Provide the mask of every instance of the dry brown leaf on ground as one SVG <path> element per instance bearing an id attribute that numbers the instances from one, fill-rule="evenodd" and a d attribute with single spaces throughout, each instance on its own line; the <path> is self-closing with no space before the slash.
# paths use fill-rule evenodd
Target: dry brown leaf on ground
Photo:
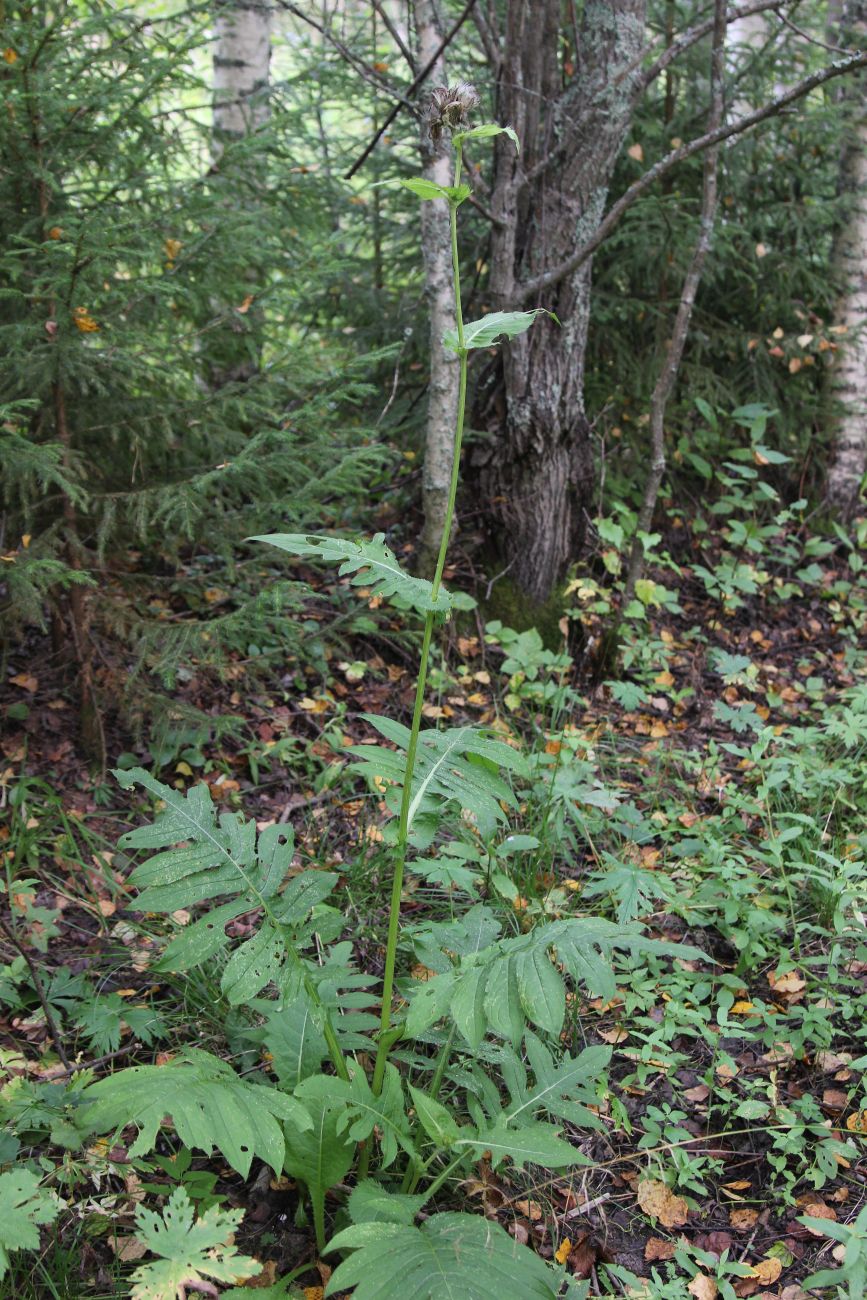
<path id="1" fill-rule="evenodd" d="M 639 1206 L 644 1213 L 657 1218 L 662 1225 L 669 1228 L 683 1226 L 687 1221 L 688 1207 L 685 1199 L 673 1193 L 671 1189 L 661 1182 L 653 1180 L 641 1180 L 638 1185 L 637 1197 Z"/>
<path id="2" fill-rule="evenodd" d="M 732 1209 L 729 1216 L 731 1228 L 741 1231 L 745 1231 L 753 1228 L 758 1220 L 759 1214 L 758 1210 L 747 1208 Z"/>
<path id="3" fill-rule="evenodd" d="M 718 1287 L 715 1280 L 707 1274 L 697 1273 L 689 1283 L 687 1289 L 697 1300 L 716 1300 L 718 1293 Z"/>
<path id="4" fill-rule="evenodd" d="M 753 1276 L 757 1278 L 762 1285 L 767 1286 L 777 1281 L 782 1272 L 782 1262 L 778 1257 L 764 1258 L 751 1266 L 753 1270 Z"/>
<path id="5" fill-rule="evenodd" d="M 674 1256 L 676 1248 L 675 1243 L 651 1236 L 646 1243 L 644 1253 L 644 1259 L 648 1262 L 671 1260 Z"/>

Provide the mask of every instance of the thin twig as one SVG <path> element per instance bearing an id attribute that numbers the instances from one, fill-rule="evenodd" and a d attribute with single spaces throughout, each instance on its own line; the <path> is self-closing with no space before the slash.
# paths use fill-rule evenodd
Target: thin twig
<path id="1" fill-rule="evenodd" d="M 401 107 L 406 107 L 413 113 L 417 112 L 415 105 L 367 64 L 356 56 L 344 43 L 332 34 L 328 28 L 288 0 L 276 0 L 280 7 L 315 29 L 334 47 L 344 60 L 352 66 L 362 77 L 378 91 L 386 94 L 397 101 L 394 111 L 395 116 Z"/>
<path id="2" fill-rule="evenodd" d="M 407 63 L 412 73 L 416 72 L 415 61 L 411 52 L 402 37 L 399 30 L 393 22 L 384 7 L 376 0 L 370 0 L 375 13 L 379 16 Z"/>
<path id="3" fill-rule="evenodd" d="M 838 61 L 807 77 L 764 107 L 744 117 L 720 127 L 672 150 L 629 187 L 609 210 L 594 234 L 569 257 L 560 264 L 524 283 L 519 290 L 522 304 L 536 300 L 543 291 L 552 287 L 582 266 L 614 230 L 627 210 L 659 180 L 683 161 L 734 136 L 741 134 L 770 118 L 828 81 L 867 67 L 867 50 L 848 59 Z"/>
<path id="4" fill-rule="evenodd" d="M 453 26 L 444 38 L 436 52 L 415 78 L 404 94 L 407 100 L 424 82 L 475 6 L 476 0 L 469 0 L 464 9 Z M 398 103 L 386 117 L 363 152 L 352 166 L 345 174 L 344 179 L 350 179 L 363 164 L 372 152 L 379 140 L 397 116 L 402 105 Z"/>
<path id="5" fill-rule="evenodd" d="M 630 554 L 622 608 L 626 610 L 633 598 L 644 565 L 644 544 L 641 536 L 650 530 L 666 464 L 664 422 L 667 405 L 676 383 L 690 326 L 696 295 L 711 242 L 718 200 L 718 169 L 719 145 L 713 145 L 705 153 L 702 200 L 699 232 L 684 282 L 669 346 L 652 395 L 650 407 L 651 461 Z M 724 61 L 726 26 L 725 0 L 715 0 L 715 20 L 711 58 L 711 99 L 708 121 L 709 135 L 716 131 L 722 120 L 724 108 Z"/>
<path id="6" fill-rule="evenodd" d="M 38 970 L 30 954 L 17 937 L 10 925 L 0 916 L 0 931 L 23 958 L 28 967 L 35 991 L 42 1007 L 49 1032 L 64 1067 L 69 1068 L 70 1063 L 63 1044 L 60 1031 L 51 1008 Z"/>

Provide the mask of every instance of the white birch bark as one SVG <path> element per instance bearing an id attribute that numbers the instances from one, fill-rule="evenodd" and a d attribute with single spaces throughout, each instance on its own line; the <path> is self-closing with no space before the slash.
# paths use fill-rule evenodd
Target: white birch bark
<path id="1" fill-rule="evenodd" d="M 240 138 L 254 130 L 269 118 L 268 90 L 271 49 L 272 0 L 221 0 L 216 10 L 216 41 L 213 54 L 214 126 L 215 145 L 219 153 L 221 141 Z"/>
<path id="2" fill-rule="evenodd" d="M 851 514 L 857 503 L 859 489 L 867 467 L 867 80 L 861 75 L 847 86 L 846 101 L 851 107 L 840 164 L 840 188 L 845 206 L 834 247 L 834 277 L 843 288 L 836 312 L 836 324 L 847 327 L 831 375 L 831 389 L 834 402 L 832 445 L 826 489 L 828 505 L 845 518 Z M 840 30 L 840 44 L 861 44 L 867 35 L 867 0 L 851 0 L 845 7 Z"/>
<path id="3" fill-rule="evenodd" d="M 252 135 L 267 122 L 270 115 L 269 78 L 271 43 L 272 0 L 215 0 L 215 41 L 212 58 L 213 98 L 212 150 L 215 171 L 219 172 L 227 150 L 234 144 Z M 207 385 L 216 390 L 228 383 L 248 380 L 258 371 L 258 363 L 252 354 L 260 351 L 261 316 L 257 309 L 245 317 L 227 311 L 224 303 L 212 303 L 215 316 L 224 320 L 220 328 L 210 328 L 205 352 Z M 259 277 L 255 266 L 255 257 L 252 250 L 247 274 L 253 294 Z M 257 168 L 262 155 L 253 148 L 244 163 L 249 178 L 251 170 Z M 227 195 L 227 206 L 237 200 Z"/>
<path id="4" fill-rule="evenodd" d="M 448 499 L 457 406 L 459 377 L 457 361 L 440 346 L 443 332 L 454 324 L 454 314 L 448 206 L 441 201 L 420 203 L 420 215 L 425 286 L 430 324 L 430 378 L 426 424 L 422 492 L 424 518 L 418 566 L 421 573 L 432 572 L 442 536 Z M 414 13 L 418 44 L 417 66 L 424 67 L 440 47 L 443 35 L 436 0 L 414 0 Z M 447 134 L 438 145 L 431 140 L 427 123 L 421 125 L 420 149 L 424 177 L 442 185 L 451 185 L 453 180 Z M 425 86 L 425 98 L 432 87 L 448 85 L 445 57 L 439 57 Z"/>

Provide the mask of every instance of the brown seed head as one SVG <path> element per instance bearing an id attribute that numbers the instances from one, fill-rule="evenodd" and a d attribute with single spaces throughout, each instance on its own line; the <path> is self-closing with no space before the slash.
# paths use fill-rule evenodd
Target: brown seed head
<path id="1" fill-rule="evenodd" d="M 468 114 L 481 103 L 479 95 L 473 86 L 465 82 L 460 82 L 453 86 L 437 88 L 432 92 L 426 113 L 432 138 L 435 142 L 440 139 L 443 129 L 447 128 L 453 132 L 459 128 L 468 124 Z"/>

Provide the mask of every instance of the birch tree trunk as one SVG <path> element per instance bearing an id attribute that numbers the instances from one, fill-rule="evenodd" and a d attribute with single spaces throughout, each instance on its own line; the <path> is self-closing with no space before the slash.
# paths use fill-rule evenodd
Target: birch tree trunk
<path id="1" fill-rule="evenodd" d="M 863 74 L 847 83 L 844 101 L 850 108 L 840 165 L 840 191 L 845 205 L 842 222 L 835 239 L 833 263 L 836 280 L 843 287 L 836 313 L 836 323 L 848 328 L 831 374 L 831 390 L 834 401 L 832 448 L 826 488 L 827 504 L 844 518 L 851 516 L 856 507 L 859 489 L 867 467 L 867 80 Z M 867 36 L 867 0 L 848 0 L 843 13 L 839 36 L 841 45 L 861 46 Z"/>
<path id="2" fill-rule="evenodd" d="M 422 493 L 424 520 L 418 563 L 420 572 L 429 576 L 435 565 L 443 530 L 448 498 L 458 396 L 458 367 L 454 358 L 441 344 L 443 332 L 453 325 L 452 276 L 448 206 L 441 202 L 425 202 L 420 205 L 420 214 L 425 287 L 429 314 L 431 367 L 426 422 Z M 424 68 L 443 42 L 436 0 L 414 0 L 414 14 L 418 45 L 418 65 Z M 427 123 L 421 124 L 420 149 L 424 177 L 441 185 L 452 185 L 450 151 L 445 137 L 438 143 L 432 141 Z M 448 85 L 446 61 L 442 55 L 434 65 L 425 89 L 425 99 L 431 87 Z"/>
<path id="3" fill-rule="evenodd" d="M 213 56 L 213 119 L 215 152 L 218 156 L 228 142 L 242 138 L 263 124 L 269 116 L 268 92 L 271 51 L 271 0 L 218 0 L 216 7 L 216 40 Z"/>
<path id="4" fill-rule="evenodd" d="M 213 121 L 212 144 L 215 177 L 224 176 L 228 204 L 239 202 L 230 174 L 232 167 L 244 166 L 244 205 L 254 202 L 257 191 L 268 182 L 257 174 L 264 158 L 253 144 L 242 159 L 234 157 L 228 166 L 225 160 L 228 151 L 259 131 L 270 119 L 269 88 L 271 41 L 272 0 L 216 0 L 213 60 Z M 214 302 L 213 310 L 221 323 L 209 330 L 204 350 L 207 383 L 212 389 L 251 379 L 259 370 L 263 324 L 261 313 L 256 308 L 242 316 L 231 309 L 236 304 Z M 257 264 L 255 250 L 251 249 L 247 277 L 252 295 L 266 270 Z"/>
<path id="5" fill-rule="evenodd" d="M 591 264 L 589 260 L 544 295 L 541 304 L 523 300 L 522 284 L 561 262 L 597 228 L 603 216 L 612 172 L 630 123 L 634 79 L 638 73 L 645 26 L 645 0 L 586 0 L 578 27 L 574 74 L 570 79 L 561 62 L 560 0 L 507 0 L 498 87 L 497 120 L 513 125 L 522 143 L 519 156 L 504 136 L 497 139 L 491 208 L 495 219 L 491 253 L 491 307 L 501 310 L 542 305 L 556 313 L 563 326 L 545 320 L 501 349 L 502 355 L 481 384 L 474 419 L 476 428 L 503 429 L 502 435 L 476 445 L 472 459 L 489 525 L 510 577 L 533 603 L 545 601 L 580 550 L 594 477 L 591 433 L 583 398 L 585 352 L 590 312 Z"/>

